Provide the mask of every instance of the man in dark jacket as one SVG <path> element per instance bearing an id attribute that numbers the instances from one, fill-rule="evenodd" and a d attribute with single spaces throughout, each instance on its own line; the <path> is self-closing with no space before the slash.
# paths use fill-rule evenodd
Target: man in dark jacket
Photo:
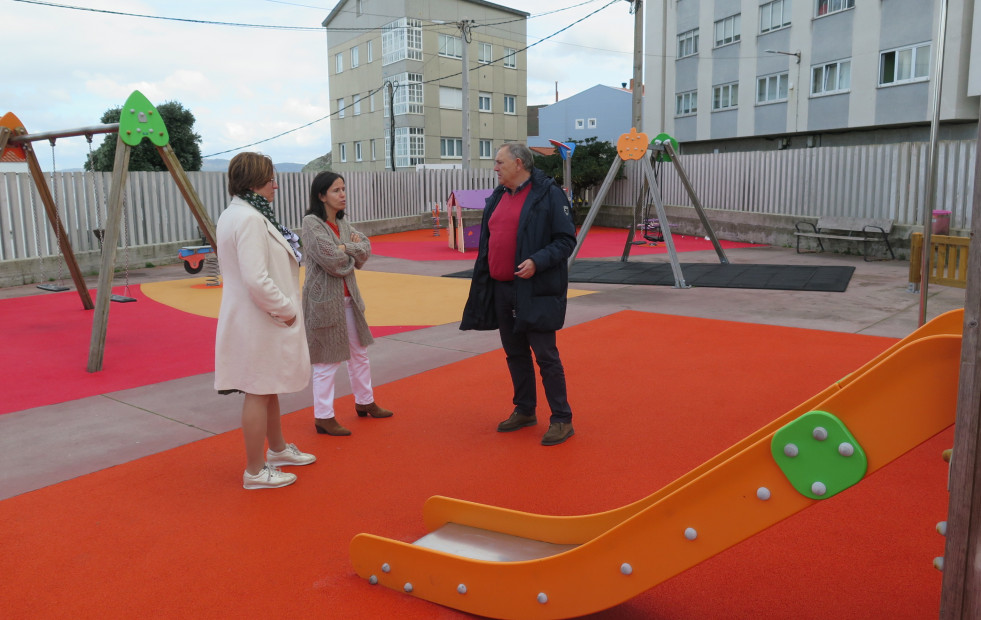
<path id="1" fill-rule="evenodd" d="M 498 425 L 498 432 L 510 432 L 536 424 L 536 384 L 532 352 L 539 367 L 545 394 L 551 411 L 549 427 L 542 440 L 542 445 L 557 445 L 573 435 L 572 412 L 567 399 L 565 375 L 556 344 L 556 331 L 564 325 L 567 299 L 568 277 L 567 261 L 576 244 L 575 229 L 566 195 L 554 181 L 533 167 L 533 153 L 522 143 L 505 143 L 496 154 L 495 167 L 500 184 L 487 200 L 483 214 L 478 251 L 469 296 L 460 326 L 461 330 L 483 330 L 498 329 L 513 384 L 515 409 L 509 418 Z"/>

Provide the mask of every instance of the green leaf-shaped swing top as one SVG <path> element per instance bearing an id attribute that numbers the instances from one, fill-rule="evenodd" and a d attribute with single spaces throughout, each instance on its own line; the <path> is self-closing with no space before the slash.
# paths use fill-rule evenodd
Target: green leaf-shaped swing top
<path id="1" fill-rule="evenodd" d="M 158 111 L 140 91 L 133 91 L 121 108 L 119 134 L 123 142 L 131 146 L 136 146 L 145 138 L 149 138 L 154 145 L 161 147 L 166 146 L 169 142 L 169 136 L 163 120 Z"/>

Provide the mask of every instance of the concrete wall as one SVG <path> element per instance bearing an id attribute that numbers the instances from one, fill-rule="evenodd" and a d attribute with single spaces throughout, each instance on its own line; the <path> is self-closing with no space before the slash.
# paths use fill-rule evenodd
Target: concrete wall
<path id="1" fill-rule="evenodd" d="M 705 209 L 705 214 L 718 239 L 792 248 L 796 247 L 795 224 L 802 221 L 816 222 L 818 218 L 807 217 Z M 665 205 L 665 210 L 673 234 L 704 236 L 705 231 L 694 207 Z M 607 206 L 602 208 L 595 218 L 594 225 L 628 229 L 632 222 L 632 207 Z M 898 260 L 909 260 L 910 233 L 921 231 L 921 226 L 895 225 L 888 238 Z M 825 241 L 825 246 L 829 251 L 860 255 L 862 251 L 861 243 Z M 950 234 L 956 236 L 969 236 L 970 231 L 963 229 L 951 229 Z"/>
<path id="2" fill-rule="evenodd" d="M 707 209 L 705 214 L 719 239 L 795 248 L 794 224 L 800 221 L 816 222 L 817 218 Z M 184 242 L 131 248 L 128 263 L 130 270 L 179 262 L 177 251 L 182 246 L 200 244 L 200 238 Z M 356 223 L 356 227 L 368 237 L 412 230 L 432 228 L 431 215 L 421 215 Z M 39 259 L 0 261 L 0 287 L 14 286 L 39 282 Z M 693 207 L 664 205 L 673 234 L 704 236 L 705 231 Z M 632 222 L 632 207 L 618 206 L 603 206 L 597 215 L 593 225 L 628 229 Z M 909 239 L 912 232 L 919 231 L 922 227 L 896 225 L 890 235 L 890 242 L 899 260 L 909 260 Z M 44 260 L 43 271 L 49 280 L 61 278 L 71 287 L 71 276 L 59 257 L 49 257 Z M 100 252 L 83 252 L 76 255 L 83 274 L 90 276 L 98 275 L 101 259 Z M 861 254 L 861 244 L 825 241 L 829 251 L 853 254 Z M 123 284 L 127 262 L 124 249 L 117 252 L 115 285 Z M 481 215 L 480 210 L 464 213 L 464 226 L 479 224 Z M 970 230 L 953 228 L 949 234 L 956 236 L 969 236 Z M 441 223 L 441 235 L 446 236 L 444 213 Z"/>

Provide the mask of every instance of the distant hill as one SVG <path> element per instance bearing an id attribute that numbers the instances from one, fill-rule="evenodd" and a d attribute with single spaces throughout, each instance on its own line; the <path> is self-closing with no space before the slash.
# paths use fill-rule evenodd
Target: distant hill
<path id="1" fill-rule="evenodd" d="M 228 165 L 230 160 L 226 159 L 213 159 L 209 158 L 202 161 L 201 171 L 208 172 L 227 172 Z M 305 164 L 289 163 L 273 163 L 277 172 L 300 172 Z"/>
<path id="2" fill-rule="evenodd" d="M 203 159 L 202 162 L 201 171 L 208 172 L 227 172 L 228 165 L 230 160 L 226 159 Z"/>

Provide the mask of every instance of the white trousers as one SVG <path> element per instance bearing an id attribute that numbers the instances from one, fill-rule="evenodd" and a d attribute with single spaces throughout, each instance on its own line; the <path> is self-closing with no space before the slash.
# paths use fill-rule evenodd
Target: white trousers
<path id="1" fill-rule="evenodd" d="M 345 296 L 345 312 L 350 352 L 350 357 L 347 361 L 348 374 L 356 405 L 367 405 L 374 402 L 369 359 L 367 353 L 367 347 L 361 345 L 354 320 L 354 312 L 351 306 L 351 298 Z M 326 419 L 334 417 L 335 374 L 343 362 L 312 364 L 312 386 L 315 418 Z"/>

